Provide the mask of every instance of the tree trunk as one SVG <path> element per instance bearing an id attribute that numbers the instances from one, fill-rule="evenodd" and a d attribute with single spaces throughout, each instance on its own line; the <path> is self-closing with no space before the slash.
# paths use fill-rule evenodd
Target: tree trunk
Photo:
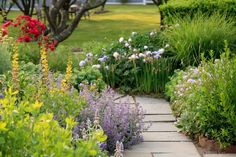
<path id="1" fill-rule="evenodd" d="M 35 2 L 35 0 L 12 0 L 13 3 L 16 4 L 16 5 L 24 15 L 30 16 L 32 17 L 34 12 Z"/>
<path id="2" fill-rule="evenodd" d="M 49 26 L 48 30 L 50 30 L 49 33 L 58 43 L 62 42 L 68 38 L 73 32 L 77 27 L 81 19 L 85 12 L 103 5 L 106 3 L 106 0 L 95 0 L 97 1 L 91 0 L 87 0 L 81 4 L 80 8 L 76 14 L 76 17 L 71 21 L 73 22 L 69 23 L 69 19 L 68 17 L 70 6 L 76 2 L 75 0 L 53 0 L 52 3 L 51 7 L 47 7 L 46 4 L 46 0 L 43 0 L 43 6 L 44 10 Z"/>

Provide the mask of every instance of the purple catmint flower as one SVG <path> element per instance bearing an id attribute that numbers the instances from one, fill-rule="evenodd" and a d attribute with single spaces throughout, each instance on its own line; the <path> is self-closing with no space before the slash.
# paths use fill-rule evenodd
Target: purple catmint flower
<path id="1" fill-rule="evenodd" d="M 100 120 L 99 119 L 100 124 L 108 138 L 106 142 L 106 148 L 109 152 L 113 152 L 116 147 L 116 141 L 123 142 L 125 148 L 129 148 L 128 147 L 142 141 L 142 137 L 141 133 L 145 130 L 144 119 L 144 113 L 142 108 L 137 103 L 137 106 L 131 104 L 128 100 L 124 102 L 115 101 L 115 92 L 109 89 L 105 90 L 99 96 L 91 91 L 87 90 L 86 85 L 83 90 L 80 94 L 86 99 L 87 103 L 87 107 L 81 111 L 81 112 L 77 117 L 78 125 L 74 128 L 73 133 L 74 137 L 77 134 L 81 135 L 81 128 L 83 128 L 85 123 L 88 118 L 93 122 L 95 117 L 95 112 L 98 112 Z"/>

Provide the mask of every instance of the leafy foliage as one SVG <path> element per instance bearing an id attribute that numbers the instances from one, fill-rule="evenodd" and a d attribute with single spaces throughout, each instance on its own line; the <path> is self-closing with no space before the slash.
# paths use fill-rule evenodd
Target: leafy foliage
<path id="1" fill-rule="evenodd" d="M 163 18 L 163 23 L 168 24 L 174 23 L 173 22 L 173 16 L 178 16 L 179 18 L 183 18 L 187 16 L 191 17 L 192 18 L 194 17 L 196 13 L 200 12 L 205 14 L 207 16 L 211 15 L 217 12 L 220 14 L 223 14 L 227 16 L 225 17 L 235 18 L 236 12 L 236 1 L 234 0 L 169 0 L 168 2 L 163 5 L 160 6 L 160 11 Z"/>
<path id="2" fill-rule="evenodd" d="M 177 124 L 179 128 L 183 131 L 191 135 L 202 135 L 211 139 L 213 139 L 219 142 L 222 148 L 223 148 L 231 144 L 235 144 L 236 134 L 235 135 L 236 125 L 236 102 L 235 98 L 236 94 L 235 87 L 236 83 L 235 79 L 236 75 L 236 58 L 231 56 L 228 48 L 226 48 L 220 59 L 212 59 L 207 62 L 203 57 L 203 62 L 199 67 L 195 69 L 191 69 L 185 72 L 182 72 L 177 76 L 178 78 L 173 79 L 173 83 L 174 87 L 169 86 L 169 92 L 174 106 L 180 118 Z M 211 52 L 211 56 L 213 57 L 213 52 Z M 181 78 L 179 77 L 184 76 Z"/>
<path id="3" fill-rule="evenodd" d="M 172 74 L 173 70 L 172 71 L 174 63 L 173 63 L 171 58 L 166 50 L 162 48 L 164 44 L 162 41 L 160 32 L 155 32 L 140 34 L 133 32 L 131 36 L 126 39 L 122 37 L 117 41 L 114 42 L 109 46 L 101 50 L 102 53 L 97 57 L 93 57 L 93 67 L 100 69 L 103 75 L 104 80 L 107 84 L 113 88 L 119 88 L 122 92 L 136 93 L 138 92 L 148 94 L 153 93 L 157 93 L 159 94 L 163 92 L 165 83 L 168 81 L 168 77 Z M 89 59 L 87 57 L 82 63 L 89 64 Z M 167 49 L 168 45 L 167 44 L 166 49 Z"/>
<path id="4" fill-rule="evenodd" d="M 6 73 L 7 71 L 11 69 L 11 55 L 9 51 L 8 50 L 7 46 L 5 46 L 1 44 L 0 47 L 0 57 L 1 55 L 0 60 L 0 74 Z"/>
<path id="5" fill-rule="evenodd" d="M 38 101 L 31 103 L 26 100 L 19 101 L 16 96 L 17 92 L 13 92 L 10 88 L 5 94 L 4 98 L 0 99 L 0 103 L 2 107 L 0 109 L 1 116 L 0 127 L 0 155 L 3 156 L 33 156 L 31 155 L 37 156 L 41 155 L 46 156 L 67 156 L 71 157 L 75 156 L 93 156 L 100 155 L 105 156 L 99 149 L 97 145 L 97 140 L 96 136 L 90 136 L 89 140 L 76 139 L 72 143 L 72 134 L 71 129 L 76 125 L 72 117 L 66 118 L 66 124 L 65 128 L 61 127 L 57 121 L 53 119 L 53 114 L 49 113 L 41 113 L 40 109 L 43 105 L 43 103 Z M 75 149 L 75 145 L 77 146 Z"/>
<path id="6" fill-rule="evenodd" d="M 80 54 L 75 54 L 69 50 L 68 51 L 69 47 L 60 45 L 54 50 L 56 51 L 49 53 L 48 57 L 49 65 L 50 70 L 56 72 L 65 72 L 66 70 L 67 61 L 70 56 L 72 57 L 73 66 L 74 68 L 78 68 L 79 66 L 79 60 L 82 58 Z"/>
<path id="7" fill-rule="evenodd" d="M 214 55 L 215 58 L 219 58 L 220 54 L 224 51 L 224 41 L 227 40 L 229 46 L 232 50 L 236 49 L 235 41 L 236 43 L 236 32 L 235 21 L 228 19 L 223 15 L 215 14 L 209 17 L 204 14 L 195 14 L 192 18 L 189 16 L 182 18 L 177 17 L 174 19 L 175 27 L 171 27 L 164 31 L 164 36 L 166 40 L 170 45 L 170 50 L 176 61 L 176 62 L 181 63 L 184 68 L 190 65 L 198 65 L 201 60 L 201 54 L 203 51 L 206 58 L 210 58 L 209 52 L 212 50 L 215 52 Z"/>
<path id="8" fill-rule="evenodd" d="M 99 70 L 91 67 L 86 67 L 86 68 L 79 70 L 81 71 L 75 70 L 74 74 L 73 83 L 73 84 L 76 89 L 80 90 L 82 89 L 84 85 L 95 86 L 92 88 L 94 88 L 99 92 L 100 92 L 104 89 L 106 85 L 104 81 L 103 82 L 103 77 Z"/>

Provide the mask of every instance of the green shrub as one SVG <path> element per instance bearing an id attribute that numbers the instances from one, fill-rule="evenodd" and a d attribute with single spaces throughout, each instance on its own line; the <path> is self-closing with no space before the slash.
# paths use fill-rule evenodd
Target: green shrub
<path id="1" fill-rule="evenodd" d="M 57 47 L 55 51 L 49 53 L 48 59 L 49 65 L 50 70 L 55 72 L 57 71 L 61 72 L 65 72 L 66 70 L 67 63 L 69 56 L 72 56 L 72 61 L 74 69 L 75 67 L 79 67 L 79 61 L 82 56 L 83 58 L 83 55 L 78 53 L 73 53 L 68 47 L 62 46 L 61 45 Z"/>
<path id="2" fill-rule="evenodd" d="M 109 46 L 108 45 L 107 43 L 101 42 L 89 41 L 91 42 L 87 42 L 82 45 L 84 52 L 93 52 L 94 55 L 99 55 L 103 52 L 101 50 L 105 47 Z"/>
<path id="3" fill-rule="evenodd" d="M 0 74 L 2 74 L 10 70 L 11 68 L 11 55 L 10 51 L 9 51 L 7 46 L 5 45 L 1 45 L 0 43 Z"/>
<path id="4" fill-rule="evenodd" d="M 204 14 L 196 14 L 193 18 L 187 17 L 183 18 L 175 18 L 174 21 L 177 25 L 164 31 L 164 36 L 168 44 L 170 44 L 172 54 L 178 62 L 181 62 L 184 67 L 191 65 L 198 65 L 201 60 L 200 53 L 204 52 L 206 58 L 209 58 L 209 51 L 212 50 L 216 52 L 214 57 L 218 59 L 220 55 L 224 48 L 224 42 L 226 39 L 231 49 L 234 50 L 236 49 L 236 32 L 235 21 L 228 19 L 227 21 L 226 17 L 218 14 L 215 14 L 209 17 Z"/>
<path id="5" fill-rule="evenodd" d="M 162 22 L 166 24 L 171 24 L 173 21 L 173 16 L 177 16 L 180 18 L 182 18 L 186 16 L 195 17 L 193 16 L 199 12 L 204 13 L 205 13 L 206 16 L 212 15 L 213 13 L 217 12 L 221 14 L 225 14 L 227 16 L 225 17 L 230 17 L 235 19 L 236 15 L 236 0 L 170 0 L 165 4 L 160 6 L 160 10 L 163 20 Z"/>
<path id="6" fill-rule="evenodd" d="M 198 68 L 184 72 L 183 76 L 175 87 L 175 92 L 174 90 L 175 97 L 173 101 L 174 105 L 178 104 L 180 117 L 178 121 L 177 126 L 183 131 L 190 135 L 196 136 L 202 135 L 210 139 L 217 140 L 223 149 L 231 144 L 236 144 L 236 88 L 235 90 L 236 82 L 236 58 L 231 56 L 230 56 L 228 48 L 226 52 L 222 54 L 220 59 L 212 59 L 208 62 L 204 59 L 202 63 Z"/>
<path id="7" fill-rule="evenodd" d="M 69 117 L 69 116 L 73 116 L 78 115 L 80 111 L 85 104 L 84 100 L 80 97 L 79 98 L 77 90 L 72 91 L 68 92 L 63 92 L 61 89 L 61 80 L 63 77 L 62 75 L 56 76 L 58 74 L 55 74 L 51 73 L 50 76 L 48 85 L 44 89 L 45 85 L 41 82 L 43 77 L 41 73 L 42 69 L 40 65 L 35 65 L 32 63 L 27 63 L 21 62 L 20 67 L 18 81 L 19 79 L 19 89 L 18 87 L 19 92 L 18 96 L 23 99 L 28 99 L 26 100 L 32 103 L 34 102 L 36 98 L 41 100 L 44 104 L 44 105 L 41 109 L 42 112 L 47 113 L 45 112 L 53 113 L 55 117 L 54 118 L 58 121 L 60 125 L 64 126 L 65 124 L 65 119 Z M 6 88 L 7 84 L 11 84 L 11 73 L 9 73 L 6 80 L 5 81 L 5 86 Z"/>
<path id="8" fill-rule="evenodd" d="M 72 83 L 76 89 L 81 90 L 82 87 L 83 89 L 83 85 L 85 85 L 94 86 L 97 91 L 100 92 L 104 89 L 106 84 L 105 83 L 103 80 L 103 77 L 99 70 L 95 69 L 91 67 L 86 67 L 86 68 L 79 70 L 81 71 L 75 70 L 74 73 L 73 79 Z"/>
<path id="9" fill-rule="evenodd" d="M 31 42 L 27 43 L 19 43 L 18 50 L 19 48 L 19 60 L 27 63 L 30 62 L 35 63 L 33 64 L 38 64 L 40 60 L 40 47 L 39 47 L 37 42 Z"/>

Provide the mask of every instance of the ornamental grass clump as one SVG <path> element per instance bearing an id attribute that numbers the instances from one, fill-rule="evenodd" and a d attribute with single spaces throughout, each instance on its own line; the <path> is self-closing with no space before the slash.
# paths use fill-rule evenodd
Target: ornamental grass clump
<path id="1" fill-rule="evenodd" d="M 84 90 L 80 93 L 86 98 L 87 105 L 76 118 L 79 123 L 73 130 L 74 135 L 81 135 L 81 130 L 85 127 L 86 129 L 86 120 L 89 119 L 94 122 L 95 114 L 97 111 L 100 119 L 100 124 L 104 131 L 104 132 L 108 137 L 106 143 L 101 146 L 110 152 L 114 152 L 116 145 L 117 141 L 123 142 L 125 149 L 132 145 L 136 144 L 142 141 L 143 138 L 141 134 L 146 128 L 144 124 L 144 113 L 142 108 L 137 103 L 136 105 L 129 103 L 129 100 L 124 102 L 114 101 L 115 93 L 111 89 L 103 91 L 100 95 L 90 92 L 84 86 Z"/>
<path id="2" fill-rule="evenodd" d="M 226 18 L 224 14 L 214 14 L 209 17 L 208 15 L 198 13 L 192 17 L 186 17 L 182 18 L 178 17 L 174 17 L 174 26 L 167 29 L 162 33 L 165 39 L 171 46 L 169 50 L 174 57 L 177 63 L 181 63 L 182 67 L 186 67 L 190 65 L 198 65 L 201 61 L 201 53 L 204 53 L 205 58 L 210 58 L 209 52 L 212 50 L 214 51 L 214 58 L 219 58 L 221 53 L 224 51 L 224 41 L 227 40 L 230 49 L 236 50 L 236 32 L 235 21 L 230 18 Z"/>

